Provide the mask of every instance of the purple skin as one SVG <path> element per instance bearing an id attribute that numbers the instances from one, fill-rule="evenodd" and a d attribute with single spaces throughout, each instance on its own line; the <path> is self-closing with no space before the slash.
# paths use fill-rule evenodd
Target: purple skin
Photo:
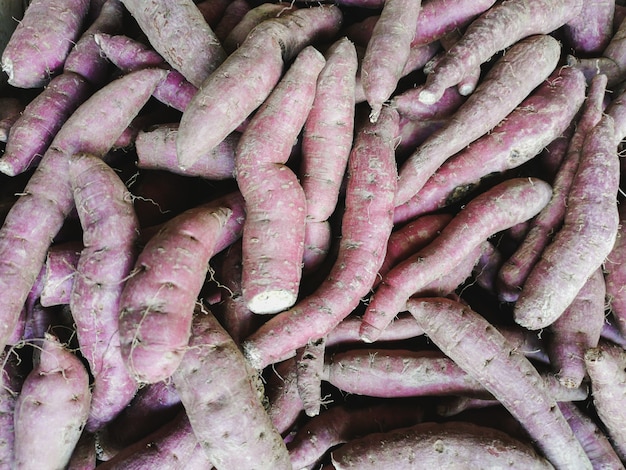
<path id="1" fill-rule="evenodd" d="M 8 74 L 8 84 L 20 88 L 35 88 L 42 87 L 49 81 L 51 76 L 59 72 L 62 68 L 69 51 L 80 35 L 90 4 L 89 0 L 63 0 L 52 2 L 41 0 L 33 0 L 29 5 L 2 54 L 2 70 Z"/>
<path id="2" fill-rule="evenodd" d="M 396 206 L 403 204 L 415 196 L 428 180 L 446 160 L 492 129 L 514 110 L 524 99 L 552 73 L 556 66 L 561 52 L 560 42 L 548 35 L 536 35 L 518 42 L 510 48 L 506 54 L 497 60 L 476 89 L 447 121 L 444 126 L 426 139 L 400 167 L 399 174 L 398 189 L 395 202 Z M 425 85 L 420 94 L 420 100 L 430 104 L 422 99 L 422 95 L 428 91 Z M 475 119 L 475 115 L 482 115 L 480 120 Z M 438 74 L 434 72 L 427 77 Z"/>
<path id="3" fill-rule="evenodd" d="M 119 326 L 122 355 L 131 374 L 141 383 L 154 383 L 169 378 L 179 365 L 186 351 L 191 332 L 192 317 L 197 299 L 204 284 L 211 257 L 217 252 L 219 240 L 223 237 L 222 232 L 233 211 L 217 205 L 205 205 L 192 208 L 167 221 L 161 230 L 148 241 L 136 260 L 134 273 L 125 283 L 120 303 Z"/>
<path id="4" fill-rule="evenodd" d="M 384 258 L 387 242 L 392 229 L 392 205 L 397 181 L 394 147 L 399 118 L 396 111 L 389 107 L 385 107 L 376 123 L 367 123 L 359 128 L 348 163 L 349 178 L 346 187 L 345 209 L 342 220 L 342 235 L 336 260 L 328 276 L 313 293 L 300 301 L 291 309 L 274 316 L 243 342 L 243 349 L 252 366 L 260 369 L 294 355 L 296 350 L 309 342 L 325 336 L 357 307 L 363 297 L 367 296 Z"/>
<path id="5" fill-rule="evenodd" d="M 54 336 L 47 334 L 43 340 L 32 371 L 26 376 L 16 403 L 14 420 L 15 430 L 15 446 L 16 468 L 37 468 L 43 461 L 52 468 L 65 468 L 81 435 L 88 416 L 91 399 L 88 372 L 80 359 L 59 342 Z"/>
<path id="6" fill-rule="evenodd" d="M 89 418 L 86 425 L 87 431 L 94 432 L 101 428 L 127 406 L 140 386 L 129 373 L 120 351 L 118 319 L 121 295 L 125 280 L 130 274 L 136 258 L 136 243 L 139 232 L 139 223 L 127 188 L 114 170 L 98 157 L 86 153 L 70 158 L 69 171 L 70 181 L 83 232 L 83 248 L 78 261 L 70 298 L 70 307 L 76 326 L 81 352 L 88 362 L 94 378 L 92 401 Z"/>
<path id="7" fill-rule="evenodd" d="M 382 468 L 390 470 L 403 470 L 409 468 L 522 468 L 538 470 L 548 470 L 553 468 L 548 461 L 537 453 L 533 446 L 512 437 L 505 432 L 493 428 L 461 421 L 451 421 L 442 423 L 430 422 L 419 423 L 410 427 L 397 428 L 386 432 L 374 432 L 355 439 L 339 447 L 332 452 L 331 457 L 334 469 L 339 470 L 357 469 L 362 470 L 376 470 Z"/>
<path id="8" fill-rule="evenodd" d="M 192 0 L 121 0 L 148 39 L 153 48 L 160 54 L 171 67 L 179 72 L 191 83 L 196 87 L 200 86 L 204 81 L 226 58 L 226 54 L 213 30 L 207 23 L 200 11 Z"/>
<path id="9" fill-rule="evenodd" d="M 200 159 L 189 168 L 182 169 L 178 164 L 176 149 L 176 139 L 178 131 L 178 124 L 160 124 L 138 132 L 135 142 L 135 146 L 138 158 L 137 168 L 166 170 L 178 174 L 190 176 L 197 176 L 211 180 L 234 179 L 235 161 L 235 150 L 241 134 L 235 131 L 229 135 L 208 154 Z"/>
<path id="10" fill-rule="evenodd" d="M 72 72 L 66 72 L 54 78 L 40 94 L 27 104 L 22 114 L 11 127 L 4 152 L 0 160 L 0 172 L 10 176 L 15 176 L 37 165 L 53 140 L 56 134 L 76 108 L 84 102 L 93 91 L 92 87 L 84 77 Z"/>
<path id="11" fill-rule="evenodd" d="M 544 328 L 554 322 L 574 299 L 592 273 L 601 266 L 613 248 L 619 229 L 618 201 L 620 164 L 617 148 L 614 144 L 614 130 L 612 117 L 603 114 L 602 119 L 590 132 L 584 142 L 577 171 L 569 190 L 562 227 L 543 252 L 539 261 L 534 265 L 514 306 L 514 319 L 520 325 L 533 330 Z"/>
<path id="12" fill-rule="evenodd" d="M 420 407 L 391 402 L 387 402 L 365 408 L 351 409 L 340 405 L 334 406 L 324 411 L 317 417 L 310 420 L 297 430 L 294 440 L 289 443 L 288 447 L 292 463 L 295 469 L 309 468 L 324 456 L 331 448 L 363 435 L 412 425 L 421 421 L 424 413 Z"/>
<path id="13" fill-rule="evenodd" d="M 11 353 L 7 356 L 6 354 L 0 356 L 2 362 L 0 386 L 0 466 L 7 468 L 15 468 L 15 451 L 14 447 L 15 443 L 14 416 L 16 401 L 24 380 L 23 374 L 18 366 L 19 357 L 15 354 Z"/>
<path id="14" fill-rule="evenodd" d="M 524 356 L 515 350 L 513 345 L 492 325 L 482 316 L 463 304 L 443 298 L 413 298 L 408 303 L 408 309 L 435 345 L 461 368 L 486 388 L 524 427 L 537 446 L 556 468 L 580 468 L 591 469 L 591 463 L 556 404 L 555 398 L 546 386 L 545 381 L 531 362 Z"/>
<path id="15" fill-rule="evenodd" d="M 169 68 L 164 59 L 152 48 L 135 40 L 123 35 L 111 35 L 97 32 L 94 36 L 94 41 L 105 56 L 117 67 L 125 73 L 149 67 Z M 179 71 L 171 70 L 167 78 L 158 85 L 154 92 L 154 97 L 163 103 L 179 111 L 184 111 L 198 89 L 188 81 Z"/>
<path id="16" fill-rule="evenodd" d="M 280 79 L 284 71 L 285 63 L 290 61 L 305 47 L 317 41 L 324 41 L 335 36 L 340 27 L 343 16 L 341 10 L 332 4 L 316 7 L 297 9 L 289 14 L 265 21 L 253 29 L 239 48 L 232 53 L 202 85 L 192 99 L 182 116 L 177 141 L 177 151 L 180 166 L 188 167 L 217 145 L 263 103 Z M 241 80 L 241 76 L 248 76 L 250 80 Z"/>
<path id="17" fill-rule="evenodd" d="M 425 184 L 419 192 L 403 205 L 396 208 L 397 219 L 407 220 L 442 208 L 456 202 L 479 184 L 482 178 L 495 173 L 501 173 L 521 165 L 540 153 L 542 149 L 565 131 L 585 100 L 586 82 L 582 72 L 571 68 L 563 68 L 556 71 L 500 123 L 488 133 L 443 163 Z"/>
<path id="18" fill-rule="evenodd" d="M 591 383 L 591 392 L 595 409 L 606 430 L 616 452 L 622 460 L 626 459 L 626 435 L 623 425 L 626 419 L 626 410 L 624 403 L 626 396 L 626 352 L 622 347 L 604 342 L 600 342 L 596 348 L 590 348 L 585 352 L 584 360 Z"/>
<path id="19" fill-rule="evenodd" d="M 493 187 L 470 201 L 446 226 L 435 240 L 417 253 L 407 258 L 388 272 L 374 294 L 365 312 L 361 329 L 361 338 L 368 342 L 375 341 L 384 329 L 398 313 L 406 309 L 406 301 L 416 292 L 422 289 L 434 280 L 451 271 L 465 259 L 475 247 L 481 244 L 494 234 L 531 218 L 539 212 L 547 203 L 552 193 L 551 187 L 543 181 L 537 179 L 519 178 L 512 178 Z M 518 204 L 519 200 L 524 200 L 525 204 Z"/>
<path id="20" fill-rule="evenodd" d="M 613 28 L 615 9 L 615 1 L 611 0 L 584 1 L 580 14 L 573 18 L 565 25 L 564 30 L 565 35 L 568 41 L 568 45 L 575 51 L 576 55 L 591 57 L 596 57 L 602 55 L 612 38 L 614 32 Z"/>
<path id="21" fill-rule="evenodd" d="M 456 85 L 466 76 L 491 58 L 496 53 L 531 36 L 549 34 L 578 15 L 584 2 L 580 0 L 540 0 L 528 3 L 524 0 L 513 0 L 492 7 L 482 14 L 469 25 L 462 37 L 436 66 L 434 71 L 428 76 L 419 98 L 426 103 L 436 102 L 441 96 L 446 88 Z"/>
<path id="22" fill-rule="evenodd" d="M 249 366 L 239 348 L 211 313 L 200 306 L 194 316 L 190 341 L 181 365 L 173 374 L 172 378 L 195 434 L 207 456 L 218 470 L 253 468 L 260 470 L 292 470 L 287 449 L 282 437 L 272 422 L 262 402 L 263 394 L 258 372 Z"/>
<path id="23" fill-rule="evenodd" d="M 71 292 L 77 265 L 83 247 L 82 242 L 71 241 L 64 244 L 59 244 L 51 246 L 47 254 L 42 281 L 43 285 L 40 297 L 40 302 L 42 306 L 47 307 L 57 305 L 64 305 L 70 303 Z"/>
<path id="24" fill-rule="evenodd" d="M 24 189 L 23 194 L 12 206 L 0 230 L 0 284 L 4 293 L 1 299 L 0 345 L 4 346 L 15 327 L 23 305 L 45 262 L 46 255 L 53 238 L 59 231 L 74 206 L 73 197 L 68 177 L 70 156 L 82 151 L 98 155 L 105 155 L 150 97 L 157 83 L 162 80 L 167 72 L 162 70 L 144 70 L 127 75 L 108 84 L 89 98 L 73 113 L 60 130 Z M 32 217 L 33 213 L 45 215 L 41 217 Z"/>
<path id="25" fill-rule="evenodd" d="M 587 375 L 583 358 L 586 350 L 590 348 L 597 347 L 605 320 L 605 282 L 602 270 L 598 268 L 589 278 L 572 302 L 564 312 L 551 326 L 552 333 L 548 351 L 553 369 L 564 386 L 572 388 L 580 386 Z"/>
<path id="26" fill-rule="evenodd" d="M 98 469 L 107 470 L 142 470 L 148 468 L 213 468 L 212 463 L 208 461 L 204 452 L 198 443 L 185 412 L 181 411 L 176 417 L 144 438 L 125 448 L 108 460 L 98 465 Z"/>
<path id="27" fill-rule="evenodd" d="M 600 120 L 603 108 L 602 104 L 605 96 L 607 80 L 605 76 L 599 74 L 592 82 L 588 90 L 579 118 L 575 121 L 576 125 L 572 135 L 568 142 L 566 153 L 553 180 L 553 194 L 548 204 L 530 223 L 529 231 L 517 249 L 503 264 L 498 274 L 498 289 L 501 300 L 511 302 L 515 301 L 519 296 L 521 289 L 533 267 L 552 238 L 562 224 L 567 204 L 566 199 L 579 164 L 582 144 L 588 133 Z"/>
<path id="28" fill-rule="evenodd" d="M 572 402 L 559 402 L 558 405 L 573 431 L 576 437 L 580 442 L 592 463 L 594 467 L 599 469 L 606 468 L 623 469 L 624 467 L 606 434 L 598 426 L 595 422 Z"/>
<path id="29" fill-rule="evenodd" d="M 124 17 L 124 8 L 119 0 L 107 0 L 102 7 L 98 16 L 90 26 L 82 35 L 70 52 L 64 63 L 63 71 L 76 73 L 83 77 L 97 88 L 101 87 L 109 77 L 110 67 L 109 61 L 100 53 L 100 49 L 94 38 L 95 34 L 99 33 L 116 34 L 122 30 Z"/>

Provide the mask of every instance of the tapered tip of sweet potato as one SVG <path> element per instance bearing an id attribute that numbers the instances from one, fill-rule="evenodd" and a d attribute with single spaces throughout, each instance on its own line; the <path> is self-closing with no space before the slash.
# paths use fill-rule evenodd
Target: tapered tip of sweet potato
<path id="1" fill-rule="evenodd" d="M 359 331 L 359 336 L 362 341 L 366 343 L 372 343 L 378 339 L 381 335 L 381 331 L 377 328 L 370 324 L 362 321 Z"/>

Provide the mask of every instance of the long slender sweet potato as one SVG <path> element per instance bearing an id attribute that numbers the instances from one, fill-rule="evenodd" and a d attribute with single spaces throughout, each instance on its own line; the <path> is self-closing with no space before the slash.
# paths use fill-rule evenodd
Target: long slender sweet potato
<path id="1" fill-rule="evenodd" d="M 333 37 L 339 29 L 343 17 L 340 9 L 333 5 L 321 5 L 316 7 L 298 9 L 288 14 L 262 22 L 250 32 L 245 41 L 201 86 L 182 116 L 177 141 L 177 150 L 180 166 L 188 167 L 218 144 L 229 134 L 264 101 L 283 74 L 284 64 L 292 60 L 301 49 L 317 41 Z"/>
<path id="2" fill-rule="evenodd" d="M 376 290 L 365 312 L 361 329 L 361 338 L 368 342 L 375 341 L 384 329 L 398 313 L 406 309 L 406 302 L 409 297 L 434 280 L 452 271 L 464 259 L 469 255 L 470 251 L 496 233 L 529 219 L 538 213 L 550 199 L 551 189 L 547 183 L 537 179 L 514 178 L 499 184 L 474 198 L 446 226 L 438 237 L 426 247 L 403 261 L 390 270 Z"/>
<path id="3" fill-rule="evenodd" d="M 552 465 L 537 453 L 531 445 L 513 438 L 506 433 L 495 429 L 464 422 L 452 422 L 445 423 L 425 422 L 409 427 L 383 432 L 372 433 L 341 446 L 332 453 L 332 462 L 336 470 L 358 469 L 363 470 L 385 468 L 389 469 L 426 468 L 455 468 L 461 461 L 463 466 L 481 468 L 503 468 L 507 467 L 543 470 L 553 469 Z"/>
<path id="4" fill-rule="evenodd" d="M 345 208 L 342 220 L 342 234 L 338 255 L 328 276 L 316 290 L 289 310 L 276 315 L 243 342 L 243 348 L 247 358 L 254 367 L 259 369 L 294 355 L 297 349 L 324 336 L 337 324 L 350 314 L 368 292 L 383 261 L 387 241 L 392 228 L 391 217 L 391 207 L 396 185 L 396 171 L 393 147 L 398 128 L 398 116 L 395 110 L 387 107 L 382 110 L 378 122 L 360 125 L 348 163 L 348 182 L 346 187 Z"/>
<path id="5" fill-rule="evenodd" d="M 130 401 L 140 386 L 129 373 L 120 351 L 118 317 L 120 309 L 120 299 L 126 278 L 130 275 L 137 255 L 136 244 L 139 232 L 139 223 L 132 204 L 128 189 L 113 169 L 98 157 L 87 154 L 80 154 L 71 158 L 69 165 L 69 176 L 76 206 L 83 230 L 83 247 L 78 261 L 70 298 L 70 306 L 77 330 L 77 336 L 82 353 L 89 364 L 94 380 L 90 413 L 86 426 L 87 431 L 95 432 L 116 416 Z"/>
<path id="6" fill-rule="evenodd" d="M 622 469 L 624 466 L 611 444 L 608 438 L 591 416 L 585 414 L 575 403 L 559 402 L 559 407 L 564 416 L 567 420 L 576 437 L 581 443 L 591 462 L 595 468 L 609 468 Z"/>
<path id="7" fill-rule="evenodd" d="M 243 256 L 242 291 L 245 301 L 252 312 L 263 314 L 273 314 L 291 307 L 297 300 L 301 277 L 304 248 L 306 212 L 306 197 L 296 175 L 286 164 L 291 154 L 293 145 L 301 131 L 313 103 L 318 75 L 325 63 L 323 55 L 312 46 L 307 46 L 296 57 L 293 63 L 263 104 L 257 111 L 242 134 L 235 151 L 235 173 L 238 186 L 246 202 L 246 214 L 242 242 Z M 270 140 L 264 139 L 276 126 L 279 121 L 281 126 L 281 134 Z"/>
<path id="8" fill-rule="evenodd" d="M 404 203 L 416 194 L 440 165 L 455 153 L 486 133 L 500 122 L 536 87 L 553 72 L 560 56 L 560 45 L 553 37 L 545 35 L 536 35 L 516 43 L 493 66 L 477 88 L 458 109 L 443 128 L 432 134 L 402 165 L 399 172 L 398 192 L 396 198 L 396 206 Z M 482 119 L 475 119 L 479 114 Z"/>
<path id="9" fill-rule="evenodd" d="M 549 34 L 581 13 L 583 3 L 581 0 L 507 0 L 491 7 L 468 26 L 462 37 L 436 66 L 434 72 L 428 75 L 426 83 L 420 94 L 420 99 L 426 103 L 431 103 L 437 101 L 445 89 L 456 84 L 470 72 L 488 60 L 496 53 L 532 35 Z"/>
<path id="10" fill-rule="evenodd" d="M 16 401 L 24 380 L 24 374 L 19 365 L 20 358 L 13 351 L 0 355 L 1 365 L 0 374 L 0 466 L 7 468 L 14 468 L 15 464 L 15 439 L 14 418 Z"/>
<path id="11" fill-rule="evenodd" d="M 399 223 L 457 202 L 478 186 L 483 178 L 520 166 L 540 153 L 544 147 L 563 133 L 575 117 L 585 98 L 586 82 L 582 72 L 571 67 L 558 69 L 522 102 L 501 122 L 488 133 L 481 137 L 449 159 L 432 175 L 419 192 L 408 201 L 395 209 L 395 222 Z"/>
<path id="12" fill-rule="evenodd" d="M 484 385 L 523 426 L 539 448 L 556 468 L 592 468 L 588 458 L 556 404 L 555 400 L 548 392 L 536 368 L 523 356 L 514 350 L 505 338 L 485 319 L 471 309 L 451 300 L 443 299 L 413 299 L 408 302 L 409 310 L 428 336 L 441 350 L 470 375 Z"/>
<path id="13" fill-rule="evenodd" d="M 562 227 L 544 251 L 541 258 L 533 267 L 515 304 L 514 317 L 517 323 L 530 329 L 540 329 L 554 322 L 564 311 L 594 271 L 600 267 L 610 252 L 616 240 L 619 218 L 617 206 L 617 194 L 619 190 L 619 160 L 614 141 L 613 119 L 605 114 L 600 121 L 590 132 L 584 142 L 579 164 L 567 197 L 567 205 Z"/>
<path id="14" fill-rule="evenodd" d="M 91 397 L 88 372 L 80 359 L 53 336 L 48 334 L 43 340 L 33 370 L 26 376 L 15 406 L 15 448 L 16 468 L 37 468 L 44 462 L 51 468 L 65 468 L 78 441 L 88 417 Z"/>
<path id="15" fill-rule="evenodd" d="M 137 135 L 135 142 L 135 148 L 138 160 L 137 165 L 139 169 L 160 170 L 166 170 L 173 173 L 189 176 L 197 176 L 211 180 L 219 180 L 235 178 L 235 150 L 241 134 L 237 131 L 230 134 L 211 151 L 197 160 L 196 163 L 185 169 L 179 168 L 176 150 L 176 140 L 178 132 L 178 123 L 158 125 L 140 130 Z"/>
<path id="16" fill-rule="evenodd" d="M 377 119 L 383 104 L 388 100 L 397 86 L 408 58 L 411 44 L 415 34 L 415 27 L 421 7 L 421 0 L 386 0 L 379 18 L 374 27 L 361 64 L 361 79 L 366 99 L 371 108 L 370 118 L 374 123 Z"/>
<path id="17" fill-rule="evenodd" d="M 2 69 L 8 76 L 8 83 L 16 87 L 25 88 L 32 88 L 41 87 L 49 81 L 52 75 L 60 71 L 71 48 L 80 35 L 90 4 L 89 0 L 64 0 L 60 1 L 42 0 L 35 0 L 30 2 L 21 20 L 12 35 L 2 54 Z"/>
<path id="18" fill-rule="evenodd" d="M 51 80 L 47 87 L 35 98 L 28 103 L 19 118 L 12 125 L 8 136 L 5 150 L 0 159 L 0 172 L 12 176 L 23 172 L 37 165 L 57 133 L 71 114 L 84 102 L 93 91 L 86 79 L 77 74 L 70 72 L 65 72 Z"/>
<path id="19" fill-rule="evenodd" d="M 606 76 L 598 75 L 591 83 L 579 117 L 575 119 L 576 127 L 568 141 L 566 152 L 553 180 L 553 194 L 548 204 L 530 223 L 529 231 L 514 252 L 503 264 L 498 274 L 498 287 L 500 299 L 507 301 L 515 301 L 530 272 L 542 253 L 562 224 L 567 204 L 567 197 L 575 174 L 578 168 L 583 143 L 589 131 L 598 123 L 601 118 L 607 81 Z"/>
<path id="20" fill-rule="evenodd" d="M 99 33 L 116 34 L 122 30 L 124 18 L 124 8 L 120 0 L 107 0 L 103 4 L 97 17 L 83 33 L 69 53 L 64 63 L 63 72 L 70 71 L 79 74 L 95 86 L 101 86 L 105 83 L 109 76 L 110 63 L 103 57 L 95 40 L 95 35 Z"/>
<path id="21" fill-rule="evenodd" d="M 194 433 L 207 456 L 217 470 L 243 469 L 291 469 L 291 462 L 283 439 L 274 426 L 263 406 L 261 398 L 263 394 L 258 372 L 250 368 L 240 350 L 209 310 L 199 308 L 194 316 L 191 339 L 181 365 L 174 373 L 172 378 L 187 414 Z"/>
<path id="22" fill-rule="evenodd" d="M 13 205 L 0 230 L 0 284 L 3 290 L 0 329 L 0 345 L 4 345 L 14 328 L 25 300 L 45 261 L 45 257 L 52 239 L 60 230 L 66 217 L 73 208 L 73 199 L 68 176 L 69 156 L 79 152 L 86 152 L 101 156 L 107 153 L 122 132 L 147 101 L 157 83 L 163 79 L 167 72 L 162 70 L 143 70 L 128 75 L 112 82 L 94 94 L 75 111 L 60 130 L 24 189 L 23 194 Z M 34 218 L 32 214 L 43 214 Z"/>
<path id="23" fill-rule="evenodd" d="M 123 4 L 131 14 L 149 40 L 152 46 L 174 69 L 178 71 L 190 82 L 197 87 L 226 59 L 226 55 L 212 28 L 206 23 L 200 11 L 192 0 L 152 0 L 148 1 L 130 0 L 122 0 Z"/>

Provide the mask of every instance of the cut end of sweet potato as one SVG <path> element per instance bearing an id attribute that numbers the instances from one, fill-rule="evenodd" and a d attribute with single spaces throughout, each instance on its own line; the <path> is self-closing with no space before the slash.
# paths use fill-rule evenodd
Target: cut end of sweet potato
<path id="1" fill-rule="evenodd" d="M 285 290 L 272 290 L 259 293 L 248 300 L 248 307 L 254 314 L 274 314 L 285 310 L 293 306 L 297 299 L 297 295 L 293 291 Z"/>
<path id="2" fill-rule="evenodd" d="M 8 82 L 10 85 L 12 81 L 14 76 L 13 71 L 13 65 L 12 61 L 8 58 L 3 58 L 1 66 L 2 70 L 2 72 L 6 73 L 8 76 Z"/>

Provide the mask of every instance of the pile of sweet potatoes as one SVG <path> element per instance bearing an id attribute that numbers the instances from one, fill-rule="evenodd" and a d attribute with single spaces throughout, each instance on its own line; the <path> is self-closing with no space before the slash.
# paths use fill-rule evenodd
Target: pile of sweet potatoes
<path id="1" fill-rule="evenodd" d="M 626 461 L 626 226 L 620 157 L 626 130 L 626 9 L 620 1 L 544 0 L 356 0 L 273 2 L 249 0 L 30 0 L 1 51 L 0 126 L 0 343 L 2 362 L 0 397 L 0 469 L 265 469 L 494 468 L 623 469 Z"/>

